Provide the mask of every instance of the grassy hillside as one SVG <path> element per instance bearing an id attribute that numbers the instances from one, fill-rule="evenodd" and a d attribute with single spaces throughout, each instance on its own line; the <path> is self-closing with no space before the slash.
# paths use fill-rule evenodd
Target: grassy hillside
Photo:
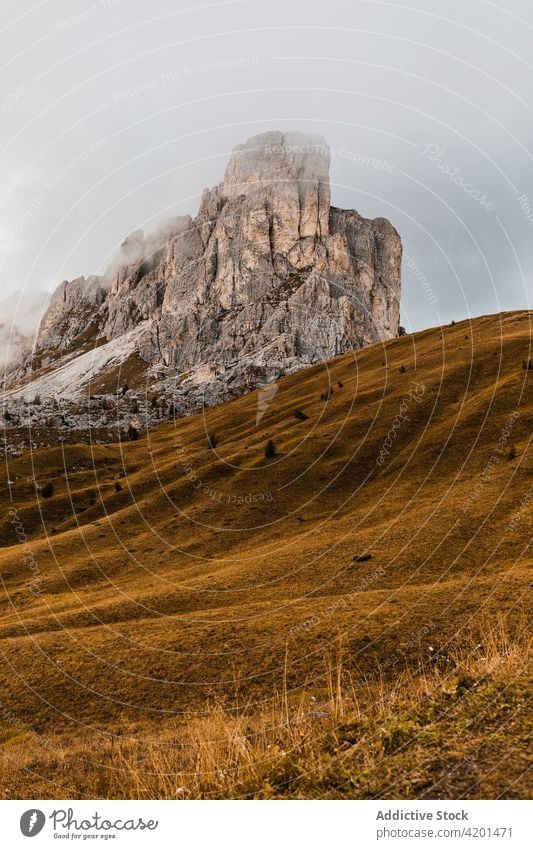
<path id="1" fill-rule="evenodd" d="M 283 379 L 273 388 L 156 428 L 136 441 L 105 445 L 66 445 L 27 454 L 5 465 L 1 489 L 0 714 L 5 796 L 285 796 L 516 796 L 525 793 L 525 596 L 531 563 L 532 421 L 531 315 L 510 312 L 422 332 L 335 359 Z"/>

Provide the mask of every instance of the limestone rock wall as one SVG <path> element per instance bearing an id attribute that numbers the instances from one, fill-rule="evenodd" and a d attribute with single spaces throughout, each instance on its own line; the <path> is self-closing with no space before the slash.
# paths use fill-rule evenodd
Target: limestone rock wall
<path id="1" fill-rule="evenodd" d="M 73 342 L 90 320 L 104 339 L 113 340 L 146 322 L 149 329 L 139 340 L 139 352 L 148 365 L 169 370 L 201 385 L 220 378 L 229 386 L 250 387 L 266 373 L 283 373 L 399 334 L 401 239 L 387 219 L 364 220 L 357 212 L 331 207 L 329 179 L 330 153 L 324 138 L 300 133 L 269 132 L 254 137 L 235 149 L 221 184 L 204 192 L 197 216 L 171 219 L 155 234 L 146 238 L 139 230 L 126 239 L 117 258 L 104 277 L 63 283 L 54 295 L 39 331 L 38 348 L 43 349 Z"/>

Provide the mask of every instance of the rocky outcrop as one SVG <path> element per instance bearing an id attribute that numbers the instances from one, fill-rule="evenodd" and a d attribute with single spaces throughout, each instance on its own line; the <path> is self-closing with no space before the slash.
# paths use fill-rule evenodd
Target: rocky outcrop
<path id="1" fill-rule="evenodd" d="M 86 278 L 82 277 L 61 283 L 52 296 L 47 310 L 40 325 L 36 348 L 53 358 L 55 351 L 65 351 L 79 344 L 80 337 L 92 328 L 99 329 L 101 319 L 98 315 L 106 301 L 109 286 L 104 278 L 96 276 Z"/>
<path id="2" fill-rule="evenodd" d="M 37 347 L 41 352 L 72 348 L 79 340 L 109 342 L 143 325 L 147 328 L 138 337 L 138 352 L 149 368 L 178 381 L 184 395 L 199 392 L 204 400 L 220 400 L 277 375 L 399 334 L 401 240 L 387 219 L 364 220 L 357 212 L 330 207 L 329 150 L 323 138 L 296 133 L 270 132 L 254 137 L 234 150 L 222 184 L 204 192 L 196 219 L 185 217 L 169 220 L 156 234 L 146 237 L 138 230 L 123 243 L 121 252 L 105 276 L 63 283 L 56 292 L 41 326 Z"/>

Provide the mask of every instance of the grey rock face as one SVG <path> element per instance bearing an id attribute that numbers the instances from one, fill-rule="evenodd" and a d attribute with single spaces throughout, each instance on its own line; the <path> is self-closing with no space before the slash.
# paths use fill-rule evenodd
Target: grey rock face
<path id="1" fill-rule="evenodd" d="M 127 238 L 115 263 L 103 277 L 60 284 L 42 323 L 37 346 L 41 351 L 71 344 L 92 326 L 94 335 L 114 339 L 146 322 L 148 329 L 139 342 L 139 353 L 154 373 L 171 375 L 188 405 L 217 401 L 257 385 L 265 379 L 399 334 L 401 240 L 387 219 L 364 220 L 358 213 L 330 207 L 329 150 L 322 137 L 295 133 L 269 132 L 252 138 L 234 150 L 222 184 L 204 192 L 196 219 L 185 217 L 169 220 L 158 233 L 146 238 L 140 230 Z"/>
<path id="2" fill-rule="evenodd" d="M 80 335 L 86 332 L 92 325 L 95 329 L 99 326 L 98 314 L 105 302 L 108 292 L 108 286 L 103 278 L 96 276 L 86 278 L 82 277 L 61 283 L 52 296 L 47 310 L 40 325 L 37 343 L 37 348 L 44 353 L 52 354 L 55 349 L 67 350 L 73 347 L 79 340 Z"/>

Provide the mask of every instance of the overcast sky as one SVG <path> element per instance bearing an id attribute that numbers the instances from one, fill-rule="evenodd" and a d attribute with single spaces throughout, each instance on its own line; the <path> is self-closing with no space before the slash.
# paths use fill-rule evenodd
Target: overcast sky
<path id="1" fill-rule="evenodd" d="M 103 270 L 124 236 L 138 227 L 153 229 L 162 217 L 196 211 L 202 189 L 221 181 L 230 150 L 247 137 L 268 129 L 296 129 L 324 134 L 332 149 L 332 202 L 370 217 L 387 216 L 399 230 L 404 244 L 403 323 L 411 330 L 479 314 L 530 307 L 533 265 L 533 9 L 529 0 L 446 0 L 409 0 L 408 4 L 368 0 L 243 0 L 202 4 L 192 0 L 2 0 L 0 14 L 0 261 L 3 292 L 52 290 L 62 280 Z"/>

